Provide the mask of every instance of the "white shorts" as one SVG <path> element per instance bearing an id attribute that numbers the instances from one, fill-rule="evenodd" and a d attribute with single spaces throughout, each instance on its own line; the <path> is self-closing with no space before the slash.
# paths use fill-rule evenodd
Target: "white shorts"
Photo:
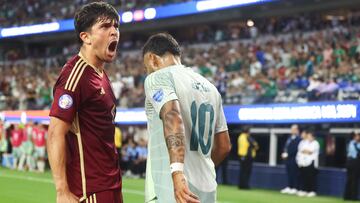
<path id="1" fill-rule="evenodd" d="M 23 153 L 21 147 L 13 147 L 12 150 L 12 154 L 14 158 L 20 158 L 21 157 Z"/>
<path id="2" fill-rule="evenodd" d="M 39 147 L 35 146 L 35 150 L 34 157 L 39 158 L 45 158 L 45 154 L 46 150 L 45 151 L 45 146 L 41 147 Z"/>

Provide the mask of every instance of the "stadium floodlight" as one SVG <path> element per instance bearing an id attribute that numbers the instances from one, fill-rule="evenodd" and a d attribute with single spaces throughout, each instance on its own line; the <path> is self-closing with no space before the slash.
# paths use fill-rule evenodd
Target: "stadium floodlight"
<path id="1" fill-rule="evenodd" d="M 145 8 L 144 15 L 145 19 L 150 20 L 155 18 L 156 16 L 156 9 L 154 8 L 147 8 L 146 10 Z"/>
<path id="2" fill-rule="evenodd" d="M 51 23 L 39 24 L 26 26 L 7 28 L 3 28 L 1 31 L 1 36 L 4 37 L 8 37 L 24 35 L 33 34 L 37 34 L 47 32 L 58 31 L 60 28 L 60 26 L 58 22 L 55 22 Z"/>
<path id="3" fill-rule="evenodd" d="M 144 11 L 142 10 L 138 10 L 134 11 L 133 17 L 134 21 L 140 21 L 144 20 Z"/>
<path id="4" fill-rule="evenodd" d="M 218 9 L 223 8 L 235 6 L 237 6 L 249 4 L 264 2 L 268 1 L 266 0 L 225 0 L 227 1 L 221 0 L 206 0 L 197 2 L 196 7 L 198 11 L 202 11 Z"/>
<path id="5" fill-rule="evenodd" d="M 254 25 L 254 21 L 250 20 L 247 21 L 247 26 L 249 27 L 253 27 Z"/>
<path id="6" fill-rule="evenodd" d="M 124 23 L 128 23 L 133 21 L 133 13 L 131 11 L 127 11 L 123 13 L 122 16 L 122 22 Z"/>

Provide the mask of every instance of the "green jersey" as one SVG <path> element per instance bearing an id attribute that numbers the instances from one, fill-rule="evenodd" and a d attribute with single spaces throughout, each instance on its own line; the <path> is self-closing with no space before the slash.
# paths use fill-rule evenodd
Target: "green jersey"
<path id="1" fill-rule="evenodd" d="M 216 175 L 213 161 L 211 159 L 211 153 L 215 134 L 220 132 L 227 131 L 227 126 L 223 110 L 221 97 L 215 86 L 202 76 L 196 73 L 192 70 L 181 65 L 175 65 L 157 71 L 149 75 L 145 81 L 145 88 L 146 98 L 145 107 L 148 123 L 148 127 L 149 141 L 148 146 L 149 150 L 146 173 L 145 202 L 175 203 L 172 178 L 170 172 L 170 164 L 168 152 L 164 137 L 163 128 L 163 124 L 159 114 L 161 109 L 164 104 L 172 100 L 178 100 L 180 107 L 185 129 L 185 146 L 184 173 L 188 181 L 190 189 L 199 197 L 201 202 L 211 203 L 216 201 Z"/>

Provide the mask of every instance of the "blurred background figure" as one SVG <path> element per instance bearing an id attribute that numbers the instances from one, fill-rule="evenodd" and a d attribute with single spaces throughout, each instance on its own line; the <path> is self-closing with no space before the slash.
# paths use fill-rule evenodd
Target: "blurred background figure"
<path id="1" fill-rule="evenodd" d="M 21 155 L 18 166 L 18 170 L 23 171 L 27 169 L 30 171 L 34 171 L 35 167 L 35 161 L 33 156 L 34 146 L 32 136 L 32 131 L 33 127 L 31 126 L 33 125 L 31 122 L 30 126 L 25 126 L 22 124 L 20 124 L 20 130 L 22 131 L 23 135 L 23 140 L 20 148 L 21 152 Z M 27 129 L 31 129 L 28 133 Z"/>
<path id="2" fill-rule="evenodd" d="M 258 144 L 252 136 L 251 136 L 249 131 L 250 131 L 249 127 L 244 127 L 243 131 L 239 136 L 237 140 L 238 146 L 238 153 L 240 164 L 240 170 L 238 186 L 239 189 L 250 189 L 249 183 L 252 170 L 253 160 L 254 160 L 256 156 L 256 152 L 259 148 Z"/>
<path id="3" fill-rule="evenodd" d="M 122 152 L 121 154 L 122 140 L 122 133 L 119 127 L 116 126 L 115 128 L 114 139 L 115 146 L 117 150 L 119 159 L 119 163 L 120 163 L 121 157 Z M 120 165 L 121 167 L 121 164 Z"/>
<path id="4" fill-rule="evenodd" d="M 134 175 L 132 176 L 138 178 L 141 177 L 145 177 L 146 163 L 148 152 L 147 145 L 147 141 L 144 139 L 140 138 L 140 139 L 137 146 L 135 147 L 136 157 L 132 162 L 131 166 L 130 167 L 131 173 Z"/>
<path id="5" fill-rule="evenodd" d="M 0 150 L 2 154 L 2 166 L 6 167 L 7 168 L 12 168 L 13 165 L 12 164 L 10 160 L 11 155 L 12 151 L 12 147 L 11 140 L 10 132 L 12 131 L 13 127 L 14 126 L 7 122 L 4 122 L 3 129 L 4 132 L 1 142 Z"/>
<path id="6" fill-rule="evenodd" d="M 3 122 L 0 119 L 0 166 L 3 162 L 3 155 L 6 150 L 7 146 L 6 138 L 5 129 Z"/>
<path id="7" fill-rule="evenodd" d="M 133 175 L 131 171 L 131 167 L 133 163 L 133 162 L 136 158 L 137 155 L 136 150 L 136 144 L 132 136 L 126 141 L 123 148 L 122 149 L 122 155 L 121 166 L 122 172 L 126 175 L 124 176 L 132 177 Z"/>
<path id="8" fill-rule="evenodd" d="M 13 162 L 12 169 L 16 169 L 18 166 L 18 162 L 22 155 L 22 153 L 21 146 L 24 139 L 24 134 L 23 130 L 19 128 L 19 124 L 15 124 L 14 127 L 14 128 L 11 132 L 11 140 L 12 150 Z"/>
<path id="9" fill-rule="evenodd" d="M 316 180 L 317 170 L 319 163 L 319 154 L 320 146 L 318 142 L 315 138 L 313 130 L 308 130 L 301 135 L 303 140 L 299 143 L 297 157 L 296 155 L 296 160 L 300 170 L 300 177 L 302 184 L 300 191 L 298 192 L 298 196 L 303 196 L 312 197 L 316 196 Z"/>
<path id="10" fill-rule="evenodd" d="M 40 124 L 36 124 L 32 131 L 32 139 L 35 147 L 34 151 L 34 155 L 33 156 L 35 162 L 36 160 L 36 165 L 39 172 L 44 172 L 45 170 L 46 150 L 46 144 L 47 130 L 44 125 Z"/>
<path id="11" fill-rule="evenodd" d="M 351 135 L 352 139 L 349 143 L 347 149 L 347 159 L 346 168 L 347 172 L 345 189 L 344 196 L 344 200 L 358 200 L 358 188 L 360 173 L 360 136 L 358 132 L 353 132 Z"/>
<path id="12" fill-rule="evenodd" d="M 285 161 L 287 175 L 288 179 L 288 183 L 287 187 L 282 190 L 281 189 L 281 193 L 286 194 L 295 194 L 298 192 L 299 186 L 298 179 L 299 181 L 299 170 L 298 166 L 296 162 L 296 157 L 298 150 L 298 146 L 301 140 L 300 134 L 299 133 L 299 129 L 298 125 L 292 125 L 291 128 L 291 134 L 288 138 L 285 144 L 284 151 L 281 155 L 282 159 L 286 160 Z"/>

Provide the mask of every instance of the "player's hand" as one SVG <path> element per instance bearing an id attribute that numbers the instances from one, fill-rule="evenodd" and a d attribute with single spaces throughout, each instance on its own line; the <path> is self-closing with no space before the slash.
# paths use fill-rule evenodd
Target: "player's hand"
<path id="1" fill-rule="evenodd" d="M 72 193 L 68 190 L 65 191 L 57 192 L 57 196 L 56 203 L 79 203 L 79 198 Z"/>
<path id="2" fill-rule="evenodd" d="M 177 203 L 200 203 L 199 198 L 189 190 L 185 176 L 183 173 L 184 172 L 174 172 L 172 175 L 172 176 L 174 187 L 175 198 Z"/>

